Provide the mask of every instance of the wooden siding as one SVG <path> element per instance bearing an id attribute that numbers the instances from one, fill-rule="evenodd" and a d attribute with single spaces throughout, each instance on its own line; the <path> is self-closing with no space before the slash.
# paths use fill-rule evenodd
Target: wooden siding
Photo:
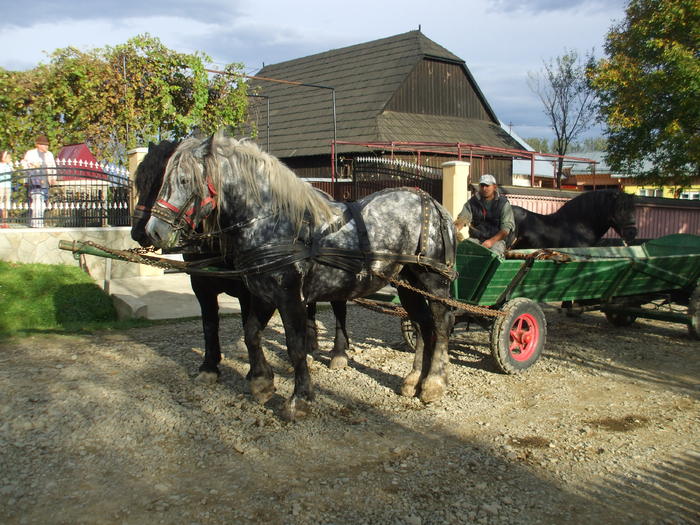
<path id="1" fill-rule="evenodd" d="M 425 59 L 419 62 L 387 104 L 386 110 L 408 113 L 415 113 L 458 117 L 492 121 L 480 97 L 464 72 L 463 66 L 452 63 Z"/>

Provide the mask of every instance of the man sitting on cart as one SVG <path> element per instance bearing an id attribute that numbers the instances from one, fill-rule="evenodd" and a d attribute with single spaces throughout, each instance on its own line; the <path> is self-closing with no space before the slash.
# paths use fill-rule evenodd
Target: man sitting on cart
<path id="1" fill-rule="evenodd" d="M 515 223 L 512 208 L 506 197 L 500 195 L 495 177 L 490 174 L 485 174 L 480 178 L 478 191 L 466 203 L 454 223 L 457 231 L 461 230 L 464 226 L 469 225 L 470 240 L 477 242 L 502 256 L 507 247 L 511 245 L 515 237 Z"/>

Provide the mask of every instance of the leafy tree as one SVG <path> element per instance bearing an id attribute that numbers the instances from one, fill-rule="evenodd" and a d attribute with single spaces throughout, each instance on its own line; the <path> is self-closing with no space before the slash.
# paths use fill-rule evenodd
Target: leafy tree
<path id="1" fill-rule="evenodd" d="M 530 145 L 535 151 L 542 153 L 550 153 L 550 144 L 549 140 L 545 138 L 536 137 L 524 138 L 526 143 Z"/>
<path id="2" fill-rule="evenodd" d="M 126 44 L 83 52 L 71 47 L 56 50 L 51 54 L 49 63 L 28 71 L 14 72 L 0 69 L 0 144 L 18 152 L 31 148 L 36 134 L 45 133 L 53 145 L 86 142 L 98 158 L 115 161 L 123 160 L 127 149 L 164 138 L 182 138 L 194 129 L 209 133 L 223 126 L 238 126 L 247 116 L 247 84 L 241 80 L 242 64 L 228 64 L 223 73 L 210 76 L 204 65 L 212 60 L 203 53 L 183 54 L 169 50 L 157 39 L 146 34 L 130 39 Z"/>
<path id="3" fill-rule="evenodd" d="M 559 155 L 566 155 L 570 145 L 578 136 L 593 124 L 595 115 L 595 96 L 587 80 L 586 71 L 594 60 L 592 53 L 582 57 L 573 49 L 545 63 L 543 71 L 528 74 L 528 86 L 540 99 L 555 135 L 552 146 L 555 153 Z M 557 187 L 561 187 L 561 180 L 563 168 L 563 159 L 559 158 L 557 170 Z"/>
<path id="4" fill-rule="evenodd" d="M 700 4 L 695 0 L 631 0 L 626 10 L 626 19 L 611 29 L 608 34 L 605 47 L 607 58 L 601 59 L 591 73 L 592 83 L 599 97 L 601 115 L 607 124 L 608 150 L 607 160 L 613 169 L 639 174 L 641 182 L 660 185 L 669 184 L 680 188 L 689 186 L 692 178 L 700 175 Z"/>
<path id="5" fill-rule="evenodd" d="M 574 153 L 598 151 L 607 151 L 607 140 L 603 137 L 589 137 L 571 144 L 569 149 L 569 153 Z"/>

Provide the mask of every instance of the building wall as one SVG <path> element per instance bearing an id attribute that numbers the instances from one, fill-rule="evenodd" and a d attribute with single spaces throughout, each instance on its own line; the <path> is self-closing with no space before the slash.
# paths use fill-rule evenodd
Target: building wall
<path id="1" fill-rule="evenodd" d="M 410 113 L 417 113 L 487 120 L 491 119 L 465 73 L 461 65 L 426 59 L 421 61 L 406 79 L 403 84 L 388 103 L 386 110 Z"/>

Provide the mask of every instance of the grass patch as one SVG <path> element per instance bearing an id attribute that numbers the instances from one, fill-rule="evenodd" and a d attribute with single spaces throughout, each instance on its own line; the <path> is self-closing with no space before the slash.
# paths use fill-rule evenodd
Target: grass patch
<path id="1" fill-rule="evenodd" d="M 140 320 L 119 321 L 111 299 L 90 277 L 79 268 L 62 265 L 32 264 L 22 264 L 0 261 L 0 336 L 21 336 L 45 332 L 58 333 L 70 333 L 111 329 L 121 329 L 152 324 L 148 321 Z"/>

